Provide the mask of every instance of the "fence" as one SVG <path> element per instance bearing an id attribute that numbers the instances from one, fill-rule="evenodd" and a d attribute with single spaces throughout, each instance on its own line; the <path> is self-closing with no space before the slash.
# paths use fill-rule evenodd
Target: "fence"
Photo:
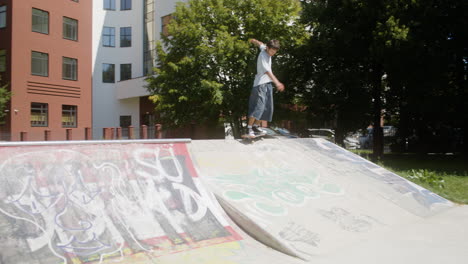
<path id="1" fill-rule="evenodd" d="M 21 131 L 17 133 L 12 133 L 4 131 L 0 131 L 0 141 L 40 141 L 63 140 L 87 140 L 98 139 L 111 140 L 134 139 L 163 139 L 162 125 L 158 124 L 154 126 L 149 126 L 143 125 L 139 127 L 132 127 L 132 126 L 124 128 L 120 127 L 102 128 L 101 133 L 97 133 L 96 129 L 86 127 L 83 132 L 70 128 L 65 129 L 65 131 L 53 131 L 49 129 L 46 129 L 40 132 Z M 93 134 L 98 135 L 97 137 L 93 138 Z"/>

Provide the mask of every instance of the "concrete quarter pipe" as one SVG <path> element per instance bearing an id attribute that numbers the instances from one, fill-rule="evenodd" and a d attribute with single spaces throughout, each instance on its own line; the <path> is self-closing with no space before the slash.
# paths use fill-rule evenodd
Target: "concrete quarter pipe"
<path id="1" fill-rule="evenodd" d="M 468 210 L 324 140 L 314 139 L 272 140 L 259 141 L 252 145 L 233 140 L 216 140 L 196 141 L 184 140 L 39 142 L 33 143 L 0 143 L 0 264 L 31 264 L 139 263 L 248 264 L 252 263 L 287 264 L 313 263 L 317 264 L 364 263 L 467 263 Z"/>
<path id="2" fill-rule="evenodd" d="M 195 141 L 189 146 L 193 158 L 206 184 L 215 194 L 228 215 L 252 236 L 279 251 L 314 263 L 384 263 L 399 263 L 398 255 L 410 255 L 419 261 L 401 263 L 436 263 L 444 257 L 439 254 L 444 248 L 461 259 L 457 263 L 464 263 L 468 254 L 462 248 L 468 244 L 462 237 L 468 234 L 468 211 L 466 207 L 461 207 L 407 180 L 323 139 L 270 139 L 251 144 L 241 144 L 235 141 Z M 434 248 L 434 254 L 430 253 L 432 247 L 426 246 L 425 255 L 411 254 L 411 249 L 407 247 L 408 252 L 393 251 L 387 246 L 379 248 L 372 247 L 373 251 L 359 256 L 353 261 L 349 254 L 364 250 L 358 246 L 364 241 L 377 244 L 391 237 L 395 243 L 402 243 L 409 234 L 408 229 L 423 232 L 413 235 L 425 237 L 429 241 L 440 241 Z M 429 223 L 441 215 L 448 215 L 444 218 L 449 220 L 450 214 L 445 213 L 454 209 L 465 219 L 453 219 L 451 224 L 445 226 L 447 233 L 457 234 L 449 243 L 441 233 L 433 234 L 441 225 L 426 229 L 415 228 L 423 223 Z M 390 259 L 365 259 L 375 254 L 390 255 Z M 421 243 L 408 243 L 413 247 L 420 247 Z M 456 229 L 450 229 L 451 225 L 461 227 Z M 452 243 L 462 244 L 454 248 Z M 344 256 L 338 261 L 336 256 Z M 360 250 L 350 251 L 356 248 Z"/>
<path id="3" fill-rule="evenodd" d="M 278 253 L 242 236 L 242 231 L 237 229 L 226 220 L 214 198 L 201 184 L 190 158 L 185 143 L 149 144 L 103 144 L 70 145 L 16 146 L 0 147 L 0 222 L 1 244 L 0 263 L 18 264 L 23 263 L 135 263 L 257 263 L 262 254 L 265 261 L 273 263 L 295 263 L 295 259 Z"/>

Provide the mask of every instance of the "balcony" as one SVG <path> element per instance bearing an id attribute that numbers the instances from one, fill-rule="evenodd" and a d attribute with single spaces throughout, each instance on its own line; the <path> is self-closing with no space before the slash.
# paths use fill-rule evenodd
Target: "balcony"
<path id="1" fill-rule="evenodd" d="M 117 99 L 121 100 L 122 99 L 126 99 L 130 98 L 146 96 L 150 95 L 146 88 L 144 87 L 148 84 L 145 80 L 146 76 L 142 76 L 144 77 L 140 77 L 118 82 L 116 84 L 117 95 Z"/>

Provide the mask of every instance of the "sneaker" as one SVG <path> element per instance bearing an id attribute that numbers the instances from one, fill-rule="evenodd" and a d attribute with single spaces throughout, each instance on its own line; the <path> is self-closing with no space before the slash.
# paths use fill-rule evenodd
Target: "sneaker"
<path id="1" fill-rule="evenodd" d="M 261 128 L 257 126 L 253 126 L 252 129 L 256 135 L 265 135 L 267 134 L 266 131 Z"/>
<path id="2" fill-rule="evenodd" d="M 256 135 L 253 129 L 252 128 L 248 128 L 248 135 L 251 137 L 255 137 Z"/>

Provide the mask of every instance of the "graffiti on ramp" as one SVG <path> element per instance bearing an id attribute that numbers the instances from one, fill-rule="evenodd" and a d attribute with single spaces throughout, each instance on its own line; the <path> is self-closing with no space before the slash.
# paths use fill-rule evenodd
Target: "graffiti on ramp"
<path id="1" fill-rule="evenodd" d="M 219 214 L 209 195 L 202 187 L 184 144 L 127 144 L 123 145 L 100 145 L 28 147 L 8 147 L 0 149 L 0 232 L 5 241 L 2 245 L 1 263 L 101 263 L 109 258 L 118 263 L 125 256 L 143 254 L 153 257 L 167 256 L 172 253 L 240 240 L 239 236 Z"/>

